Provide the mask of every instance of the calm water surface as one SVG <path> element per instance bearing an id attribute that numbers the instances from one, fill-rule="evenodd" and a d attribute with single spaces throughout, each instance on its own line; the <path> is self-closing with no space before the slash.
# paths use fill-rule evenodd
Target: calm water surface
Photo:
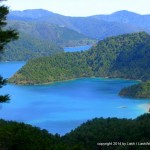
<path id="1" fill-rule="evenodd" d="M 34 125 L 47 130 L 52 133 L 58 133 L 62 135 L 77 127 L 82 123 L 90 119 L 97 117 L 103 117 L 134 118 L 146 112 L 145 105 L 150 103 L 150 100 L 140 100 L 124 98 L 119 97 L 118 94 L 119 90 L 123 87 L 131 85 L 136 83 L 137 81 L 126 80 L 116 79 L 92 78 L 85 78 L 71 81 L 55 83 L 55 84 L 48 85 L 26 86 L 22 86 L 9 84 L 1 89 L 0 88 L 0 93 L 9 93 L 11 97 L 11 102 L 4 104 L 0 104 L 0 118 L 10 120 L 14 120 Z M 0 63 L 0 74 L 8 78 L 22 66 L 26 62 L 7 62 L 3 63 Z"/>
<path id="2" fill-rule="evenodd" d="M 88 50 L 93 46 L 91 45 L 84 45 L 86 46 L 82 46 L 72 47 L 65 47 L 64 50 L 66 52 L 76 52 L 79 51 L 77 52 L 82 51 Z"/>

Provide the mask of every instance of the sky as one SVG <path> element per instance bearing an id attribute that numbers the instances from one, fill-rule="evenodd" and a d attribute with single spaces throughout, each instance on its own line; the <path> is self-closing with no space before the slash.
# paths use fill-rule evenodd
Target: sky
<path id="1" fill-rule="evenodd" d="M 141 14 L 150 14 L 150 0 L 6 0 L 8 1 L 4 3 L 8 6 L 9 6 L 10 10 L 16 10 L 35 9 L 45 9 L 55 13 L 57 13 L 68 16 L 89 16 L 99 14 L 110 14 L 116 11 L 122 10 L 126 10 L 134 12 Z"/>

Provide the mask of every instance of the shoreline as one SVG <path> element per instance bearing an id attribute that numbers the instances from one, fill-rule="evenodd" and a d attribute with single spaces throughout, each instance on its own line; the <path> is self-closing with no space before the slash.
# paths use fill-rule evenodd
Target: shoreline
<path id="1" fill-rule="evenodd" d="M 34 85 L 36 86 L 39 85 L 44 85 L 53 84 L 61 82 L 66 82 L 75 80 L 84 79 L 92 78 L 95 79 L 93 78 L 106 79 L 120 80 L 128 80 L 132 81 L 143 82 L 141 80 L 127 79 L 123 78 L 119 78 L 105 77 L 97 77 L 93 76 L 91 77 L 85 77 L 75 78 L 63 80 L 53 81 L 45 83 L 38 83 L 24 84 L 19 84 L 13 83 L 9 82 L 11 83 L 7 82 L 10 84 L 21 85 L 28 85 L 26 86 L 31 85 L 35 86 Z"/>
<path id="2" fill-rule="evenodd" d="M 144 103 L 137 106 L 139 107 L 145 111 L 145 113 L 150 113 L 150 102 L 148 103 Z"/>

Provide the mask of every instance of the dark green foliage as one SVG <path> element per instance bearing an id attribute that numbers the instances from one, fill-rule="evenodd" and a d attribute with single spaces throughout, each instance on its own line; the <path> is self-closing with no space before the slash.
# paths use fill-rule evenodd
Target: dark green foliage
<path id="1" fill-rule="evenodd" d="M 99 118 L 94 119 L 83 124 L 79 127 L 73 131 L 63 137 L 63 141 L 69 145 L 72 145 L 73 148 L 76 145 L 80 145 L 80 149 L 83 150 L 96 150 L 100 149 L 107 150 L 113 149 L 112 150 L 116 149 L 117 150 L 125 150 L 123 149 L 130 150 L 128 149 L 136 150 L 140 150 L 145 149 L 143 150 L 148 150 L 150 145 L 144 146 L 139 146 L 139 143 L 146 142 L 150 142 L 150 133 L 149 129 L 150 121 L 150 115 L 148 114 L 144 114 L 146 115 L 141 116 L 134 120 L 126 119 L 109 118 L 107 119 Z M 109 142 L 113 144 L 108 146 L 98 146 L 97 143 L 110 143 Z M 133 146 L 125 145 L 127 146 L 122 146 L 121 142 L 128 144 L 131 142 L 138 144 Z M 118 141 L 117 146 L 112 146 L 114 143 L 115 145 Z"/>
<path id="2" fill-rule="evenodd" d="M 7 29 L 7 30 L 3 28 L 7 25 L 6 21 L 6 17 L 9 12 L 9 9 L 5 6 L 0 5 L 0 53 L 2 53 L 4 49 L 5 45 L 11 41 L 12 41 L 18 38 L 18 35 L 16 31 L 11 29 Z M 7 95 L 0 95 L 0 103 L 7 102 L 8 102 L 9 98 L 9 96 Z M 6 80 L 4 79 L 0 76 L 0 88 L 6 84 Z M 0 0 L 0 4 L 2 1 L 4 0 Z"/>
<path id="3" fill-rule="evenodd" d="M 50 57 L 45 57 L 34 59 L 28 62 L 22 69 L 23 70 L 19 70 L 17 74 L 13 75 L 15 76 L 8 81 L 13 82 L 20 84 L 35 84 L 46 83 L 64 80 L 68 80 L 81 77 L 85 77 L 92 76 L 92 72 L 90 67 L 88 66 L 86 60 L 86 56 L 83 54 L 85 53 L 74 52 L 76 53 L 65 53 Z"/>
<path id="4" fill-rule="evenodd" d="M 0 5 L 0 38 L 1 36 L 0 41 L 0 51 L 1 53 L 4 49 L 4 46 L 11 41 L 17 39 L 18 37 L 18 35 L 16 31 L 11 29 L 7 30 L 6 30 L 3 28 L 7 25 L 6 21 L 6 17 L 9 12 L 8 8 L 6 6 L 2 6 Z M 4 0 L 0 0 L 0 3 L 3 1 Z"/>
<path id="5" fill-rule="evenodd" d="M 105 119 L 101 118 L 96 118 L 90 121 L 88 121 L 69 133 L 61 137 L 57 134 L 53 135 L 49 133 L 45 130 L 40 130 L 39 128 L 30 126 L 23 123 L 20 123 L 9 121 L 0 120 L 0 149 L 9 150 L 100 150 L 98 149 L 107 150 L 115 150 L 113 149 L 120 150 L 149 150 L 149 144 L 141 146 L 139 145 L 147 141 L 150 145 L 150 132 L 149 128 L 150 124 L 150 114 L 145 114 L 133 120 L 129 119 L 125 119 L 109 118 Z M 110 146 L 101 146 L 97 143 L 109 143 L 110 141 Z M 129 146 L 131 142 L 136 145 Z M 122 143 L 126 143 L 126 146 L 123 146 Z"/>
<path id="6" fill-rule="evenodd" d="M 99 42 L 98 44 L 88 51 L 83 52 L 69 53 L 60 54 L 53 57 L 42 58 L 36 59 L 30 61 L 10 79 L 9 82 L 20 84 L 35 84 L 66 80 L 75 79 L 73 78 L 90 77 L 94 76 L 97 77 L 116 77 L 132 79 L 137 79 L 146 80 L 150 79 L 150 70 L 149 66 L 150 62 L 149 55 L 150 57 L 150 48 L 149 44 L 150 42 L 150 36 L 144 32 L 139 32 L 141 33 L 128 34 L 115 37 L 111 37 Z"/>
<path id="7" fill-rule="evenodd" d="M 138 33 L 122 35 L 115 37 L 111 37 L 99 42 L 97 46 L 93 47 L 93 49 L 87 52 L 89 56 L 88 60 L 89 65 L 91 65 L 96 77 L 97 76 L 120 77 L 132 79 L 141 79 L 141 76 L 137 73 L 141 72 L 141 66 L 145 64 L 147 68 L 145 68 L 147 72 L 145 73 L 148 73 L 150 70 L 148 66 L 149 58 L 147 55 L 145 57 L 145 51 L 144 54 L 142 48 L 140 47 L 145 48 L 146 53 L 150 53 L 150 45 L 148 48 L 147 44 L 148 45 L 150 40 L 150 36 L 143 32 L 139 32 L 141 33 Z M 145 76 L 148 74 L 144 74 L 142 78 L 149 78 L 149 76 Z M 143 60 L 143 56 L 146 60 L 142 61 L 141 62 L 141 58 Z M 134 76 L 132 76 L 133 70 L 131 69 L 134 69 Z M 133 62 L 133 65 L 129 66 L 130 62 L 132 64 Z M 140 63 L 140 67 L 136 64 Z M 139 57 L 139 59 L 136 58 Z"/>
<path id="8" fill-rule="evenodd" d="M 55 136 L 51 134 L 50 134 L 45 130 L 41 130 L 38 128 L 30 126 L 32 125 L 27 125 L 23 123 L 12 122 L 8 121 L 0 120 L 0 149 L 3 150 L 53 150 L 56 144 L 58 144 L 59 140 L 59 136 Z"/>
<path id="9" fill-rule="evenodd" d="M 135 85 L 125 88 L 120 91 L 119 95 L 128 97 L 141 98 L 150 98 L 150 81 L 146 81 L 148 82 L 145 82 Z"/>

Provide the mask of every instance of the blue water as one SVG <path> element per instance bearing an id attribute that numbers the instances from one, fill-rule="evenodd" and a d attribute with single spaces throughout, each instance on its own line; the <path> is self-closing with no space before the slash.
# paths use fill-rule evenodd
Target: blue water
<path id="1" fill-rule="evenodd" d="M 10 77 L 22 67 L 25 63 L 26 62 L 20 61 L 21 62 L 17 62 L 13 61 L 15 62 L 0 62 L 0 75 L 6 78 L 9 78 Z"/>
<path id="2" fill-rule="evenodd" d="M 149 104 L 150 100 L 140 100 L 124 98 L 119 97 L 118 94 L 119 91 L 122 87 L 131 85 L 137 83 L 137 81 L 117 79 L 91 78 L 86 78 L 63 82 L 59 82 L 54 84 L 48 85 L 26 86 L 22 86 L 10 84 L 0 89 L 0 93 L 6 94 L 9 93 L 11 97 L 10 103 L 0 104 L 0 118 L 11 120 L 15 120 L 20 122 L 24 122 L 47 130 L 52 133 L 58 133 L 62 135 L 74 129 L 81 124 L 86 121 L 93 118 L 98 117 L 103 117 L 134 118 L 146 112 L 144 105 L 148 103 Z M 6 63 L 0 63 L 0 74 L 6 77 L 10 77 L 17 70 L 26 63 L 22 62 L 8 62 Z M 125 106 L 127 108 L 121 108 Z"/>
<path id="3" fill-rule="evenodd" d="M 66 52 L 72 52 L 83 51 L 88 50 L 93 46 L 91 45 L 84 45 L 86 46 L 82 46 L 72 47 L 65 47 L 64 50 Z"/>

